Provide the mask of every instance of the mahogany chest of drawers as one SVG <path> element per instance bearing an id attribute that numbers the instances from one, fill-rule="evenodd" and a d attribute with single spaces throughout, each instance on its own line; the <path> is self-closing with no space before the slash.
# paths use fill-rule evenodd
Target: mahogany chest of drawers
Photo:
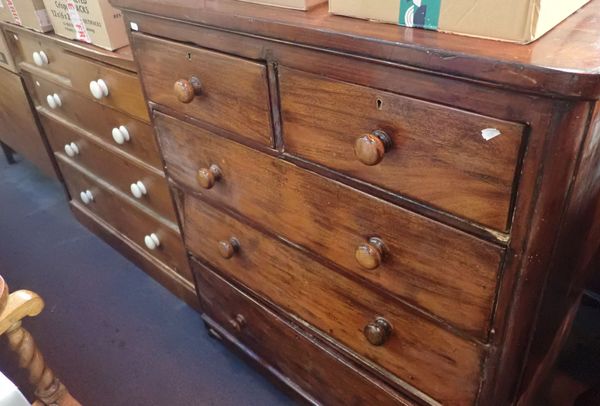
<path id="1" fill-rule="evenodd" d="M 600 15 L 600 1 L 596 0 L 544 38 L 529 46 L 505 44 L 328 16 L 325 5 L 305 13 L 228 1 L 113 0 L 131 26 L 131 41 L 183 229 L 184 242 L 191 259 L 204 318 L 211 332 L 241 351 L 308 403 L 349 405 L 416 404 L 483 405 L 530 404 L 563 342 L 581 293 L 585 267 L 600 242 L 600 104 L 600 57 L 594 49 L 600 42 L 600 30 L 590 23 Z"/>
<path id="2" fill-rule="evenodd" d="M 183 244 L 173 200 L 164 175 L 162 163 L 130 48 L 109 52 L 87 45 L 66 40 L 51 34 L 42 34 L 4 23 L 3 30 L 15 61 L 25 81 L 28 93 L 34 106 L 46 139 L 67 190 L 72 210 L 79 220 L 181 297 L 197 307 L 197 302 L 192 275 Z"/>

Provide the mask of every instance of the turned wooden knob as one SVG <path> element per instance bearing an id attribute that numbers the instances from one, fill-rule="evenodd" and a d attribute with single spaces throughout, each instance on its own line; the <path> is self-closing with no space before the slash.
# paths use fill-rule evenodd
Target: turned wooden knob
<path id="1" fill-rule="evenodd" d="M 374 320 L 366 325 L 363 331 L 365 337 L 369 342 L 371 344 L 375 346 L 380 346 L 384 344 L 389 338 L 392 332 L 392 326 L 385 318 L 379 317 Z"/>
<path id="2" fill-rule="evenodd" d="M 372 237 L 367 243 L 361 244 L 358 246 L 355 252 L 355 258 L 360 266 L 368 270 L 372 270 L 378 268 L 381 264 L 387 251 L 383 242 L 380 238 Z"/>
<path id="3" fill-rule="evenodd" d="M 371 166 L 375 165 L 381 162 L 386 152 L 391 148 L 392 144 L 391 138 L 384 132 L 379 130 L 376 130 L 369 134 L 362 135 L 355 141 L 354 150 L 355 155 L 359 161 L 366 165 Z"/>
<path id="4" fill-rule="evenodd" d="M 233 237 L 228 240 L 223 240 L 218 242 L 218 249 L 220 254 L 224 259 L 228 259 L 232 258 L 239 249 L 239 244 L 238 240 Z"/>
<path id="5" fill-rule="evenodd" d="M 229 320 L 229 321 L 231 325 L 236 331 L 240 332 L 246 324 L 246 321 L 243 315 L 239 314 L 238 314 L 233 318 Z"/>
<path id="6" fill-rule="evenodd" d="M 188 80 L 184 79 L 180 79 L 175 82 L 174 87 L 174 91 L 177 98 L 180 102 L 185 103 L 189 103 L 198 95 L 202 94 L 202 88 L 201 83 L 199 79 L 195 77 L 192 77 Z"/>
<path id="7" fill-rule="evenodd" d="M 202 188 L 207 189 L 211 189 L 215 184 L 221 177 L 221 172 L 218 166 L 213 164 L 208 168 L 203 168 L 198 170 L 197 177 L 198 182 Z"/>

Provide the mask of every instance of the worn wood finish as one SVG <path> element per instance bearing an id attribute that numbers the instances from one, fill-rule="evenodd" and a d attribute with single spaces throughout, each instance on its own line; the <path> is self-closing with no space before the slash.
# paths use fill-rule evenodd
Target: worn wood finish
<path id="1" fill-rule="evenodd" d="M 140 247 L 139 242 L 130 240 L 125 234 L 120 232 L 77 200 L 71 200 L 69 204 L 72 212 L 78 221 L 96 235 L 102 239 L 114 249 L 131 261 L 178 297 L 185 301 L 188 305 L 195 309 L 199 310 L 199 305 L 193 282 L 187 279 L 149 253 L 147 249 Z"/>
<path id="2" fill-rule="evenodd" d="M 600 82 L 598 78 L 600 59 L 596 50 L 600 41 L 596 34 L 596 17 L 600 10 L 600 2 L 594 0 L 579 12 L 540 39 L 528 45 L 514 44 L 447 34 L 426 30 L 418 30 L 387 24 L 377 24 L 357 19 L 328 15 L 327 3 L 316 7 L 307 12 L 301 12 L 245 3 L 241 4 L 235 0 L 206 0 L 200 4 L 186 0 L 172 0 L 167 4 L 160 0 L 112 0 L 113 5 L 121 9 L 138 11 L 240 32 L 249 32 L 253 34 L 316 47 L 360 54 L 373 58 L 398 62 L 408 65 L 473 79 L 487 81 L 503 86 L 543 93 L 550 93 L 592 98 L 600 96 Z"/>
<path id="3" fill-rule="evenodd" d="M 403 306 L 353 280 L 349 279 L 326 267 L 295 249 L 244 224 L 193 197 L 186 197 L 184 205 L 184 232 L 188 249 L 201 258 L 205 259 L 232 278 L 316 327 L 352 350 L 390 371 L 413 386 L 442 403 L 464 404 L 473 402 L 479 387 L 479 370 L 484 351 L 483 347 L 459 338 L 442 328 L 415 315 Z M 377 317 L 383 317 L 394 327 L 388 341 L 379 346 L 371 345 L 362 331 Z M 219 250 L 220 242 L 236 239 L 239 249 L 228 258 L 223 258 Z"/>
<path id="4" fill-rule="evenodd" d="M 199 297 L 204 311 L 225 329 L 231 337 L 223 337 L 229 340 L 234 340 L 236 345 L 243 346 L 262 364 L 269 368 L 283 380 L 287 381 L 294 390 L 309 403 L 330 404 L 342 404 L 413 405 L 413 402 L 395 393 L 384 384 L 356 368 L 329 349 L 303 333 L 296 327 L 291 325 L 240 291 L 205 267 L 193 261 Z M 242 326 L 234 321 L 237 315 L 242 315 L 244 321 Z"/>
<path id="5" fill-rule="evenodd" d="M 146 90 L 146 94 L 149 100 L 180 110 L 184 113 L 257 142 L 268 145 L 272 144 L 269 98 L 266 67 L 260 64 L 203 49 L 196 48 L 138 34 L 132 36 L 138 61 L 146 67 L 141 74 Z M 190 81 L 193 77 L 201 84 L 201 92 L 188 102 L 183 102 L 178 99 L 178 92 L 174 87 L 179 80 Z"/>
<path id="6" fill-rule="evenodd" d="M 597 153 L 594 105 L 600 94 L 600 59 L 595 49 L 600 41 L 597 20 L 600 13 L 600 0 L 595 0 L 535 43 L 521 46 L 386 25 L 328 15 L 324 6 L 302 13 L 224 0 L 194 4 L 186 0 L 176 0 L 167 6 L 156 1 L 114 0 L 125 12 L 126 20 L 135 22 L 142 33 L 244 58 L 267 65 L 275 150 L 268 149 L 216 124 L 197 120 L 178 107 L 151 100 L 150 107 L 193 125 L 189 142 L 180 142 L 173 134 L 164 134 L 173 150 L 166 170 L 184 191 L 178 209 L 186 214 L 186 199 L 199 198 L 236 219 L 345 277 L 387 297 L 390 289 L 416 279 L 404 273 L 401 283 L 380 279 L 368 281 L 366 277 L 388 266 L 390 240 L 367 229 L 385 216 L 364 213 L 374 203 L 364 193 L 438 221 L 435 238 L 411 248 L 411 257 L 432 256 L 458 273 L 457 267 L 440 258 L 441 248 L 429 249 L 447 225 L 492 242 L 498 253 L 490 310 L 485 333 L 458 327 L 449 317 L 458 317 L 447 302 L 445 315 L 429 308 L 431 292 L 449 284 L 435 275 L 408 296 L 401 295 L 389 303 L 399 302 L 419 315 L 470 341 L 486 340 L 488 350 L 481 364 L 480 391 L 474 404 L 487 405 L 527 404 L 538 389 L 559 347 L 581 288 L 582 266 L 592 249 L 597 227 Z M 345 162 L 336 162 L 337 146 L 349 123 L 378 116 L 354 108 L 363 100 L 349 100 L 343 108 L 320 96 L 319 87 L 329 87 L 334 80 L 369 88 L 366 94 L 396 93 L 398 98 L 416 98 L 415 106 L 427 101 L 450 111 L 458 109 L 520 126 L 514 156 L 501 149 L 484 162 L 493 168 L 497 158 L 510 163 L 512 174 L 505 173 L 503 220 L 481 220 L 466 212 L 454 211 L 410 193 L 426 186 L 426 181 L 402 190 L 380 183 L 382 178 L 364 175 L 386 164 L 390 146 L 371 128 L 362 131 L 348 145 Z M 301 71 L 290 92 L 303 92 L 311 78 L 318 84 L 295 99 L 299 109 L 311 112 L 302 118 L 311 123 L 295 141 L 329 152 L 330 158 L 303 156 L 301 149 L 291 150 L 290 132 L 286 125 L 285 77 L 291 70 Z M 281 292 L 267 293 L 263 285 L 244 283 L 239 289 L 259 299 L 280 315 L 313 330 L 315 325 L 289 312 Z M 213 263 L 223 275 L 245 254 L 242 238 L 220 237 Z M 393 324 L 386 319 L 374 318 L 361 330 L 373 345 L 383 347 L 393 339 Z M 229 143 L 214 156 L 200 128 L 260 151 L 241 155 L 237 144 Z M 340 251 L 338 244 L 359 224 L 362 239 L 349 250 Z M 439 199 L 454 199 L 462 184 L 454 182 Z M 341 166 L 356 162 L 354 148 L 365 165 L 361 173 Z M 355 189 L 352 198 L 344 192 L 334 193 L 325 184 L 344 190 L 337 181 Z M 187 151 L 194 140 L 207 146 L 192 158 Z M 453 279 L 463 290 L 473 279 L 463 273 Z M 423 159 L 435 156 L 437 145 L 433 136 Z M 487 177 L 477 179 L 486 187 L 499 186 L 498 179 Z M 476 161 L 486 152 L 473 149 L 474 171 L 483 174 Z M 348 271 L 348 262 L 363 264 L 359 274 Z M 324 331 L 325 340 L 335 347 L 341 344 Z M 350 91 L 338 83 L 341 94 L 329 98 L 341 98 Z M 237 269 L 231 279 L 241 281 L 244 271 Z M 406 229 L 396 226 L 395 237 L 405 236 Z M 451 238 L 443 246 L 456 248 L 456 238 Z M 329 207 L 341 208 L 341 213 L 330 214 Z M 418 175 L 427 181 L 428 167 Z M 313 242 L 315 233 L 326 238 Z M 343 236 L 331 244 L 330 236 Z M 272 284 L 288 282 L 271 278 Z M 385 379 L 401 379 L 388 373 Z M 381 366 L 371 365 L 380 374 Z M 312 172 L 336 182 L 326 181 Z"/>
<path id="7" fill-rule="evenodd" d="M 29 160 L 47 175 L 53 177 L 58 177 L 44 138 L 41 132 L 31 103 L 26 91 L 21 76 L 0 68 L 0 141 Z"/>
<path id="8" fill-rule="evenodd" d="M 72 83 L 72 87 L 81 94 L 86 95 L 98 102 L 107 106 L 115 108 L 132 116 L 143 121 L 149 122 L 147 109 L 139 80 L 137 75 L 83 58 L 78 58 L 77 65 L 77 69 L 72 70 L 70 79 Z M 90 82 L 99 80 L 103 80 L 106 84 L 109 90 L 108 95 L 99 99 L 94 98 L 90 92 Z"/>
<path id="9" fill-rule="evenodd" d="M 84 206 L 109 224 L 115 229 L 148 253 L 171 268 L 177 273 L 189 281 L 193 280 L 189 268 L 185 251 L 176 225 L 169 222 L 161 221 L 138 205 L 103 182 L 94 178 L 82 168 L 71 162 L 64 155 L 56 153 L 57 159 L 68 189 L 73 200 L 79 200 L 81 192 L 89 190 L 92 194 L 93 200 Z M 159 239 L 160 245 L 152 251 L 145 246 L 145 236 L 155 233 Z"/>
<path id="10" fill-rule="evenodd" d="M 0 22 L 0 25 L 5 32 L 19 36 L 23 35 L 36 41 L 40 41 L 44 46 L 48 44 L 59 47 L 66 52 L 82 56 L 120 68 L 132 72 L 136 72 L 136 66 L 133 60 L 132 49 L 128 46 L 123 47 L 115 51 L 109 51 L 93 45 L 67 39 L 51 32 L 47 33 L 40 33 L 32 31 L 27 28 L 4 22 Z M 14 56 L 22 63 L 25 54 L 21 55 L 17 51 Z M 19 47 L 14 48 L 18 51 Z"/>
<path id="11" fill-rule="evenodd" d="M 260 153 L 157 113 L 155 118 L 159 139 L 170 176 L 190 190 L 202 193 L 206 198 L 244 214 L 264 227 L 293 241 L 338 264 L 354 275 L 392 292 L 449 321 L 484 340 L 487 336 L 502 249 L 471 237 L 382 201 L 298 168 L 291 164 Z M 374 236 L 383 239 L 390 254 L 378 269 L 370 271 L 361 268 L 354 258 L 355 248 Z M 207 191 L 197 184 L 197 170 L 217 163 L 223 175 L 213 188 Z"/>
<path id="12" fill-rule="evenodd" d="M 333 81 L 286 68 L 279 67 L 279 78 L 283 124 L 284 149 L 288 152 L 428 204 L 461 217 L 465 217 L 503 232 L 508 226 L 509 212 L 524 129 L 523 125 L 506 122 L 351 84 Z M 371 164 L 364 164 L 356 155 L 355 141 L 379 129 L 389 136 L 389 147 Z M 487 141 L 482 136 L 483 129 L 496 129 L 502 134 Z M 396 80 L 403 80 L 400 74 Z"/>
<path id="13" fill-rule="evenodd" d="M 68 151 L 76 154 L 68 159 L 75 162 L 113 186 L 124 194 L 136 199 L 137 202 L 171 222 L 177 222 L 170 192 L 163 176 L 150 168 L 130 160 L 117 152 L 111 147 L 92 135 L 82 131 L 65 121 L 61 122 L 49 116 L 42 114 L 40 117 L 50 144 L 55 153 L 65 154 L 65 149 L 72 148 Z M 147 193 L 138 198 L 133 194 L 131 185 L 135 184 L 141 181 Z M 75 149 L 71 145 L 75 143 Z"/>
<path id="14" fill-rule="evenodd" d="M 10 28 L 4 29 L 16 60 L 22 67 L 47 71 L 65 78 L 69 78 L 71 70 L 73 69 L 72 62 L 72 58 L 65 54 L 64 48 L 62 48 L 49 38 L 30 31 L 21 30 Z M 47 58 L 47 63 L 41 66 L 35 64 L 33 53 L 44 52 Z"/>
<path id="15" fill-rule="evenodd" d="M 152 127 L 145 123 L 130 116 L 91 100 L 67 88 L 56 84 L 36 75 L 24 73 L 24 78 L 36 105 L 42 108 L 44 114 L 59 117 L 87 131 L 123 152 L 162 171 L 162 163 Z M 122 126 L 126 127 L 130 139 L 119 145 L 113 137 L 113 130 Z M 48 106 L 46 96 L 57 93 L 61 99 L 62 104 L 60 108 L 52 109 Z"/>

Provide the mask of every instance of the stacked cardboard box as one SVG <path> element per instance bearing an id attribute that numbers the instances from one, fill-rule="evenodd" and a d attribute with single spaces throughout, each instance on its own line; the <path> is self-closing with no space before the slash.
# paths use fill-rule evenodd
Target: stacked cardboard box
<path id="1" fill-rule="evenodd" d="M 500 1 L 494 0 L 329 0 L 330 13 L 378 21 L 472 36 L 522 43 L 528 43 L 540 37 L 589 1 L 589 0 L 507 0 Z"/>
<path id="2" fill-rule="evenodd" d="M 32 29 L 41 32 L 47 32 L 52 30 L 52 26 L 42 0 L 0 0 L 0 20 L 12 23 Z"/>

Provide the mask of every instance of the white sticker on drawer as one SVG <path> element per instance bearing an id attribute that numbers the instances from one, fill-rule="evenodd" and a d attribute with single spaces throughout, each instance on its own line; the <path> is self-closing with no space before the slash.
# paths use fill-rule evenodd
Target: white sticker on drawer
<path id="1" fill-rule="evenodd" d="M 76 39 L 89 43 L 91 43 L 91 40 L 88 34 L 86 27 L 77 10 L 77 6 L 73 0 L 67 0 L 67 10 L 72 24 L 76 32 Z"/>
<path id="2" fill-rule="evenodd" d="M 14 4 L 13 0 L 6 0 L 7 5 L 13 17 L 15 23 L 19 25 L 22 25 L 22 21 L 21 21 Z"/>
<path id="3" fill-rule="evenodd" d="M 487 141 L 488 141 L 500 135 L 501 135 L 501 133 L 498 129 L 492 128 L 488 128 L 481 131 L 481 133 L 482 137 Z"/>

